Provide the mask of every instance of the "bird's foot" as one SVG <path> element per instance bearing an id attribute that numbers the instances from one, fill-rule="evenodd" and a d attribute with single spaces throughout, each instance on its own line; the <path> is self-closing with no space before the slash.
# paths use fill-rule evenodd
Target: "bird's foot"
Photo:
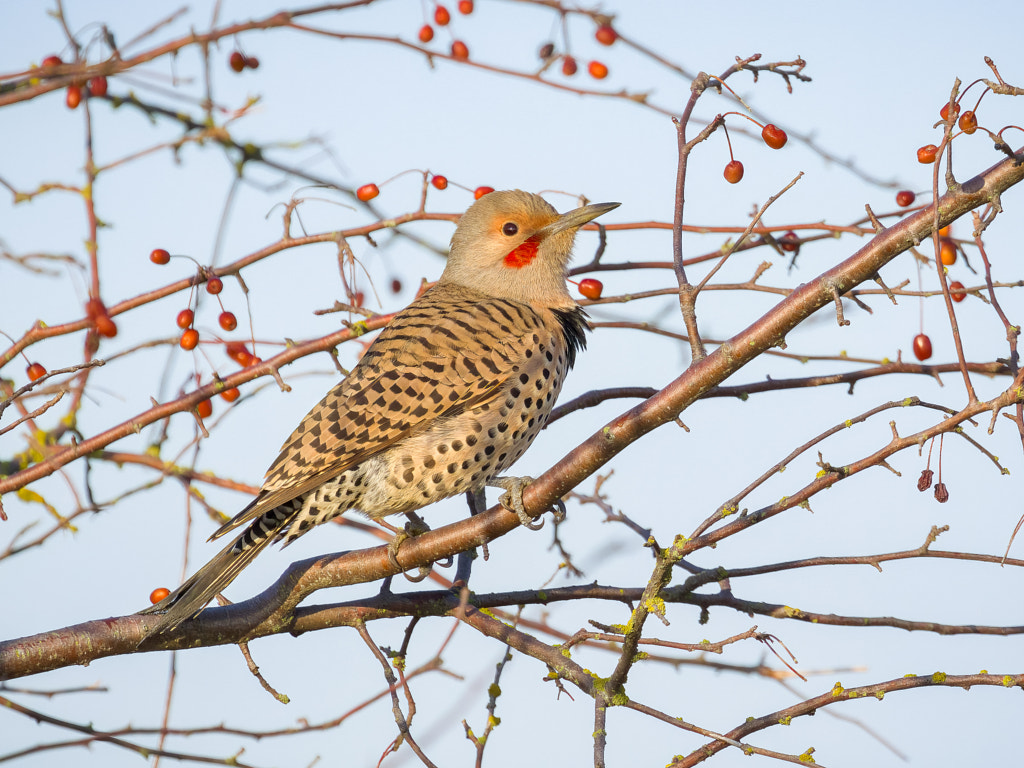
<path id="1" fill-rule="evenodd" d="M 533 482 L 534 478 L 528 477 L 501 477 L 495 478 L 487 485 L 504 489 L 506 493 L 499 498 L 499 503 L 516 514 L 522 524 L 530 530 L 538 530 L 542 527 L 544 522 L 542 518 L 535 519 L 526 513 L 523 502 L 522 493 L 526 486 Z M 560 499 L 551 508 L 556 522 L 561 522 L 565 516 L 565 505 Z"/>
<path id="2" fill-rule="evenodd" d="M 404 568 L 399 563 L 397 557 L 401 544 L 408 539 L 430 531 L 430 528 L 424 520 L 413 512 L 406 513 L 408 520 L 403 530 L 398 532 L 388 545 L 387 554 L 390 563 L 398 570 L 404 572 Z M 422 581 L 432 571 L 430 566 L 419 566 L 419 573 L 414 577 L 407 573 L 405 575 L 408 580 L 415 582 Z"/>

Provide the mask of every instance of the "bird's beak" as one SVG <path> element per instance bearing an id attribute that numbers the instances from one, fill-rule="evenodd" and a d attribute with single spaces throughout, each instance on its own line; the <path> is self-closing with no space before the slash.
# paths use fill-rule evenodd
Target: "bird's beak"
<path id="1" fill-rule="evenodd" d="M 550 236 L 564 231 L 578 228 L 598 217 L 620 206 L 619 202 L 593 204 L 581 207 L 563 214 L 553 222 L 540 230 L 534 235 L 537 239 L 542 240 Z"/>

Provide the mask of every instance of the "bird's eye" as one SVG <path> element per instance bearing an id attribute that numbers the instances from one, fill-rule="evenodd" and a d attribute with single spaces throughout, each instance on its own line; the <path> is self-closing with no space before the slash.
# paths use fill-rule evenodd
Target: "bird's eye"
<path id="1" fill-rule="evenodd" d="M 512 222 L 508 222 L 503 225 L 502 230 L 503 234 L 510 237 L 516 235 L 519 230 L 518 226 Z"/>

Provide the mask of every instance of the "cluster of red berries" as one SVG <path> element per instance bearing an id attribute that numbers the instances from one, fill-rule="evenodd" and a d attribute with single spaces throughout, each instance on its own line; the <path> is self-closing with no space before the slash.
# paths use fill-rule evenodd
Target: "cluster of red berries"
<path id="1" fill-rule="evenodd" d="M 468 46 L 463 41 L 456 39 L 451 43 L 451 54 L 453 58 L 463 61 L 468 60 L 469 56 Z M 444 5 L 437 4 L 434 11 L 434 23 L 441 27 L 447 27 L 451 21 L 451 14 Z M 429 23 L 425 23 L 419 30 L 418 37 L 421 43 L 426 44 L 434 39 L 434 29 Z M 473 0 L 459 0 L 457 7 L 460 13 L 464 15 L 473 14 L 474 6 Z"/>
<path id="2" fill-rule="evenodd" d="M 374 183 L 370 183 L 360 186 L 356 191 L 356 195 L 357 199 L 363 202 L 367 202 L 379 196 L 380 192 L 380 187 Z M 438 174 L 433 174 L 430 180 L 431 185 L 438 190 L 443 190 L 448 187 L 449 182 L 446 176 Z M 474 198 L 478 200 L 485 195 L 494 191 L 494 188 L 489 186 L 479 186 L 474 191 Z"/>
<path id="3" fill-rule="evenodd" d="M 193 327 L 195 316 L 194 311 L 190 308 L 186 308 L 177 313 L 176 324 L 183 332 L 178 345 L 186 351 L 194 350 L 199 344 L 199 332 Z M 229 332 L 235 330 L 238 325 L 237 319 L 233 312 L 225 310 L 221 302 L 221 312 L 218 319 L 219 324 L 222 329 Z M 214 274 L 201 270 L 207 275 L 206 282 L 206 290 L 209 295 L 219 296 L 224 287 L 222 279 Z M 165 265 L 169 263 L 171 257 L 168 251 L 162 248 L 156 248 L 150 254 L 150 259 L 154 264 Z"/>
<path id="4" fill-rule="evenodd" d="M 940 116 L 943 122 L 947 122 L 951 119 L 955 121 L 963 134 L 971 135 L 977 131 L 979 126 L 975 110 L 966 110 L 961 113 L 959 101 L 953 103 L 952 118 L 950 116 L 950 105 L 947 101 L 940 110 Z M 917 160 L 923 164 L 931 164 L 935 162 L 938 154 L 938 147 L 933 144 L 927 144 L 917 149 Z M 966 92 L 960 96 L 962 99 Z"/>
<path id="5" fill-rule="evenodd" d="M 761 134 L 765 144 L 773 149 L 781 149 L 788 141 L 788 136 L 784 130 L 770 123 L 763 126 Z M 736 160 L 732 155 L 732 150 L 730 141 L 730 160 L 724 168 L 723 175 L 727 182 L 731 184 L 738 184 L 744 176 L 744 167 L 741 161 Z"/>
<path id="6" fill-rule="evenodd" d="M 596 40 L 603 45 L 610 46 L 618 39 L 618 34 L 609 23 L 601 23 L 595 33 Z M 609 69 L 606 64 L 598 60 L 591 60 L 586 67 L 590 76 L 598 80 L 605 79 L 609 73 Z M 577 60 L 571 55 L 567 53 L 561 55 L 562 62 L 561 71 L 564 76 L 570 77 L 576 74 L 578 70 Z M 546 62 L 555 56 L 555 45 L 551 42 L 547 42 L 540 48 L 539 55 L 541 59 Z"/>
<path id="7" fill-rule="evenodd" d="M 95 97 L 101 97 L 106 95 L 108 90 L 108 84 L 106 76 L 100 75 L 89 79 L 85 86 L 89 95 Z M 70 109 L 76 109 L 81 102 L 86 92 L 80 82 L 68 86 L 66 93 L 66 106 Z M 42 69 L 47 69 L 63 65 L 64 63 L 60 57 L 55 55 L 51 55 L 44 58 L 41 64 Z"/>
<path id="8" fill-rule="evenodd" d="M 257 69 L 260 64 L 258 58 L 252 56 L 248 56 L 235 49 L 229 56 L 229 65 L 232 70 L 237 73 L 243 72 L 246 68 Z"/>
<path id="9" fill-rule="evenodd" d="M 102 300 L 96 296 L 88 300 L 86 304 L 86 315 L 98 335 L 108 338 L 112 338 L 116 337 L 118 330 Z"/>
<path id="10" fill-rule="evenodd" d="M 952 238 L 949 226 L 940 229 L 940 261 L 945 266 L 952 266 L 957 260 L 959 247 Z M 915 357 L 922 362 L 932 357 L 932 344 L 930 338 L 923 332 L 914 337 L 912 347 Z M 962 282 L 957 279 L 948 283 L 949 294 L 953 302 L 959 303 L 965 300 L 967 296 L 967 292 Z"/>

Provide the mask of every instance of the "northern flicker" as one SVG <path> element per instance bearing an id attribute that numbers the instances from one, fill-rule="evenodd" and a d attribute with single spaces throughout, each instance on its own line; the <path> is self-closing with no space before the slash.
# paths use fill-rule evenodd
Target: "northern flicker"
<path id="1" fill-rule="evenodd" d="M 452 237 L 447 263 L 438 283 L 393 318 L 362 357 L 356 367 L 305 416 L 269 469 L 260 492 L 247 507 L 213 534 L 212 539 L 244 527 L 240 536 L 164 600 L 142 613 L 165 613 L 153 633 L 168 630 L 197 614 L 270 543 L 283 540 L 286 545 L 313 528 L 353 508 L 375 519 L 416 510 L 435 501 L 466 492 L 481 494 L 487 484 L 507 490 L 501 501 L 527 524 L 532 520 L 523 510 L 521 479 L 498 477 L 526 451 L 546 422 L 577 352 L 585 346 L 586 316 L 566 289 L 567 266 L 578 227 L 620 205 L 616 203 L 588 205 L 561 215 L 540 196 L 517 190 L 488 193 L 465 211 Z"/>

